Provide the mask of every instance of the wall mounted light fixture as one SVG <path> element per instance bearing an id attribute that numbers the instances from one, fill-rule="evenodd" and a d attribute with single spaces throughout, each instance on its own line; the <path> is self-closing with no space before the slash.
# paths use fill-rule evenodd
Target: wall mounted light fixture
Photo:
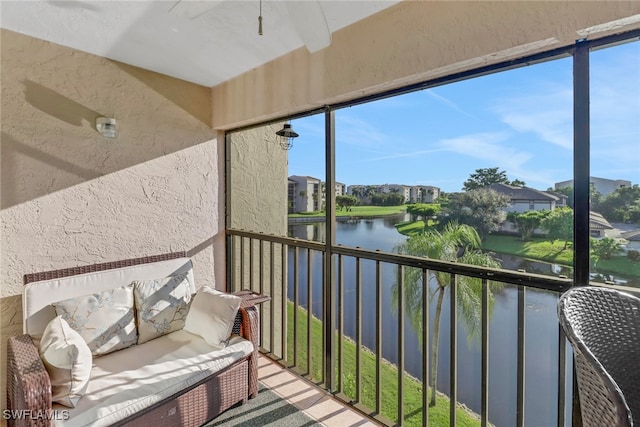
<path id="1" fill-rule="evenodd" d="M 287 150 L 291 149 L 293 145 L 293 139 L 299 136 L 296 132 L 292 130 L 291 124 L 285 123 L 282 129 L 276 132 L 278 142 L 282 149 Z"/>
<path id="2" fill-rule="evenodd" d="M 101 117 L 96 118 L 96 129 L 103 137 L 108 138 L 116 138 L 116 122 L 115 118 Z"/>

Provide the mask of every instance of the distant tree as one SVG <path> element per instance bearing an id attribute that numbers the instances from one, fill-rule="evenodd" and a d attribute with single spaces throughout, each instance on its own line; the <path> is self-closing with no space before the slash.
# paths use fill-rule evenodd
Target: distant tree
<path id="1" fill-rule="evenodd" d="M 633 222 L 638 219 L 638 212 L 640 200 L 640 186 L 636 184 L 630 187 L 625 187 L 617 189 L 606 197 L 600 202 L 599 211 L 607 220 L 614 222 L 622 222 L 629 221 Z"/>
<path id="2" fill-rule="evenodd" d="M 573 209 L 566 207 L 561 208 L 557 208 L 550 212 L 542 222 L 540 227 L 548 231 L 547 236 L 552 239 L 562 240 L 564 241 L 564 245 L 563 249 L 567 249 L 569 241 L 571 241 L 573 237 Z"/>
<path id="3" fill-rule="evenodd" d="M 591 185 L 590 190 L 590 198 L 591 210 L 595 211 L 600 212 L 600 207 L 603 197 L 601 193 L 595 190 L 595 186 Z M 574 209 L 574 188 L 570 186 L 561 188 L 558 189 L 548 188 L 548 191 L 552 191 L 567 196 L 567 204 L 570 208 Z"/>
<path id="4" fill-rule="evenodd" d="M 363 197 L 371 197 L 372 195 L 377 193 L 377 190 L 375 186 L 366 186 L 363 190 Z"/>
<path id="5" fill-rule="evenodd" d="M 627 212 L 628 217 L 628 221 L 635 223 L 639 225 L 640 225 L 640 199 L 634 202 L 629 208 Z"/>
<path id="6" fill-rule="evenodd" d="M 405 202 L 405 198 L 402 194 L 396 193 L 377 193 L 370 196 L 371 205 L 378 206 L 396 206 L 401 205 Z"/>
<path id="7" fill-rule="evenodd" d="M 336 205 L 340 210 L 346 207 L 346 211 L 349 212 L 354 205 L 355 207 L 358 203 L 358 199 L 354 196 L 350 195 L 338 195 L 340 196 L 336 196 Z"/>
<path id="8" fill-rule="evenodd" d="M 550 212 L 549 210 L 542 210 L 538 211 L 532 210 L 521 213 L 513 212 L 507 213 L 507 219 L 517 226 L 523 240 L 527 240 L 531 238 L 535 229 L 539 228 L 543 220 Z"/>
<path id="9" fill-rule="evenodd" d="M 416 221 L 420 218 L 422 218 L 425 224 L 425 228 L 427 225 L 428 219 L 438 215 L 441 209 L 440 204 L 433 204 L 419 203 L 417 204 L 412 204 L 407 206 L 406 212 L 410 214 L 412 221 Z"/>
<path id="10" fill-rule="evenodd" d="M 509 197 L 487 188 L 480 188 L 465 192 L 452 194 L 447 209 L 448 215 L 442 224 L 453 221 L 457 222 L 461 224 L 466 224 L 476 229 L 482 239 L 491 232 L 497 230 L 506 218 L 506 214 L 503 209 L 509 206 L 510 201 Z"/>
<path id="11" fill-rule="evenodd" d="M 493 168 L 486 168 L 476 169 L 474 173 L 470 174 L 470 177 L 463 184 L 463 191 L 467 191 L 485 187 L 497 183 L 501 183 L 523 188 L 526 184 L 524 181 L 516 179 L 512 181 L 509 180 L 505 171 L 499 171 L 498 166 Z"/>
<path id="12" fill-rule="evenodd" d="M 591 258 L 595 264 L 602 259 L 608 260 L 614 255 L 616 255 L 622 251 L 622 247 L 621 243 L 609 237 L 605 237 L 599 240 L 591 238 Z"/>
<path id="13" fill-rule="evenodd" d="M 548 191 L 553 191 L 564 195 L 567 196 L 567 204 L 570 208 L 574 209 L 574 192 L 573 187 L 569 186 L 570 187 L 563 187 L 558 189 L 548 188 Z"/>
<path id="14" fill-rule="evenodd" d="M 442 192 L 441 191 L 437 199 L 439 204 L 443 210 L 447 207 L 450 201 L 450 193 Z"/>

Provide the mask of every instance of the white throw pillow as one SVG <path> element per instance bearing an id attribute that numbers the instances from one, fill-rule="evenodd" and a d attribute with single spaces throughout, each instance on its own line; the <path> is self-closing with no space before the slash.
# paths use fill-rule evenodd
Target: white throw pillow
<path id="1" fill-rule="evenodd" d="M 92 354 L 84 339 L 75 331 L 69 325 L 61 316 L 57 316 L 46 327 L 41 338 L 39 352 L 50 378 L 52 393 L 52 401 L 70 407 L 75 407 L 78 401 L 85 393 L 91 372 L 92 364 Z"/>
<path id="2" fill-rule="evenodd" d="M 142 343 L 183 328 L 191 299 L 189 282 L 186 274 L 172 276 L 161 279 L 134 281 L 134 294 L 138 332 L 138 345 Z"/>
<path id="3" fill-rule="evenodd" d="M 242 301 L 240 297 L 221 292 L 206 286 L 202 286 L 196 294 L 189 310 L 185 323 L 184 329 L 189 332 L 200 336 L 210 345 L 218 349 L 223 349 L 226 345 L 230 337 L 236 315 Z"/>
<path id="4" fill-rule="evenodd" d="M 57 302 L 52 304 L 56 310 L 56 314 L 61 316 L 68 322 L 69 326 L 82 336 L 94 356 L 98 356 L 136 344 L 137 340 L 137 333 L 134 316 L 133 284 L 128 285 L 94 294 L 86 295 Z"/>

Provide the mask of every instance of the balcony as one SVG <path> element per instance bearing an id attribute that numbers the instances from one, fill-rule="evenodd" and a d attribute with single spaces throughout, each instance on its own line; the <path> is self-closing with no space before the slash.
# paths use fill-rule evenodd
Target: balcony
<path id="1" fill-rule="evenodd" d="M 558 296 L 573 284 L 570 279 L 470 266 L 402 255 L 337 246 L 328 247 L 322 243 L 229 229 L 227 233 L 228 273 L 231 290 L 250 289 L 273 296 L 272 301 L 262 306 L 261 352 L 289 371 L 316 384 L 359 413 L 384 425 L 571 425 L 573 371 L 571 351 L 556 322 L 555 307 Z M 443 300 L 440 326 L 437 405 L 430 409 L 431 392 L 425 393 L 425 384 L 430 384 L 435 305 L 425 293 L 404 295 L 406 270 L 415 270 L 433 289 L 433 274 L 444 273 L 451 283 Z M 466 295 L 460 283 L 467 283 L 471 277 L 482 288 L 476 334 L 471 334 L 469 321 L 461 318 L 460 309 Z"/>
<path id="2" fill-rule="evenodd" d="M 368 419 L 313 384 L 300 378 L 289 372 L 280 365 L 265 356 L 261 356 L 258 372 L 260 381 L 266 389 L 274 393 L 277 397 L 292 406 L 284 410 L 280 410 L 278 414 L 287 415 L 294 411 L 300 411 L 306 417 L 324 426 L 331 427 L 373 427 L 378 424 Z M 269 414 L 274 423 L 283 424 L 289 420 L 285 417 L 275 420 L 277 410 Z M 246 413 L 245 408 L 241 407 L 235 410 L 239 413 Z M 224 414 L 221 418 L 225 418 Z"/>

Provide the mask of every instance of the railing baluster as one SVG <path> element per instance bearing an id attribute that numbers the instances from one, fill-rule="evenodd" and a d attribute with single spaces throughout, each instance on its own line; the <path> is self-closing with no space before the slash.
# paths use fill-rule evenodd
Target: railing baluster
<path id="1" fill-rule="evenodd" d="M 298 351 L 297 351 L 299 339 L 298 334 L 298 320 L 299 298 L 298 288 L 299 286 L 299 273 L 298 269 L 299 263 L 299 248 L 295 246 L 294 253 L 293 272 L 294 278 L 293 297 L 294 301 L 293 314 L 293 349 L 293 365 L 298 368 Z"/>
<path id="2" fill-rule="evenodd" d="M 245 239 L 244 237 L 240 237 L 240 286 L 239 288 L 240 290 L 244 289 L 244 281 L 245 259 Z"/>
<path id="3" fill-rule="evenodd" d="M 312 363 L 312 322 L 311 324 L 312 316 L 312 278 L 313 260 L 311 256 L 311 250 L 307 248 L 307 259 L 308 263 L 307 272 L 307 373 L 309 376 L 313 376 Z"/>
<path id="4" fill-rule="evenodd" d="M 550 290 L 560 295 L 568 285 L 564 279 L 551 279 L 529 274 L 486 269 L 388 253 L 336 246 L 327 247 L 313 242 L 236 230 L 227 230 L 226 250 L 229 260 L 226 271 L 229 279 L 228 290 L 251 289 L 260 293 L 272 295 L 272 301 L 259 307 L 261 319 L 261 351 L 281 359 L 284 365 L 330 387 L 334 381 L 336 397 L 387 424 L 394 423 L 382 413 L 383 399 L 388 396 L 383 391 L 383 322 L 385 314 L 382 305 L 384 263 L 398 266 L 398 278 L 397 373 L 398 377 L 397 400 L 397 424 L 404 424 L 405 411 L 404 402 L 408 388 L 404 387 L 406 322 L 405 311 L 407 304 L 404 279 L 406 268 L 419 268 L 422 274 L 422 331 L 418 331 L 421 339 L 423 396 L 422 401 L 422 426 L 429 426 L 430 336 L 430 301 L 429 276 L 432 271 L 447 273 L 450 277 L 450 401 L 449 424 L 455 426 L 457 419 L 458 295 L 457 283 L 463 276 L 482 280 L 481 368 L 480 425 L 489 426 L 490 354 L 489 317 L 490 281 L 500 281 L 517 285 L 517 349 L 516 426 L 525 426 L 526 358 L 526 288 Z M 362 372 L 365 361 L 363 334 L 363 259 L 375 262 L 375 334 L 371 349 L 375 351 L 375 410 L 362 405 L 364 384 Z M 348 349 L 345 345 L 345 309 L 345 276 L 353 267 L 346 264 L 345 256 L 355 258 L 355 396 L 344 396 L 351 383 L 345 382 Z M 313 355 L 314 262 L 313 253 L 322 255 L 322 287 L 329 281 L 339 286 L 331 300 L 327 300 L 326 288 L 321 288 L 324 296 L 321 301 L 322 321 L 338 322 L 331 336 L 326 330 L 322 337 L 322 356 Z M 567 384 L 568 346 L 563 335 L 558 332 L 558 375 L 557 426 L 563 427 L 567 420 Z M 301 266 L 305 266 L 305 260 L 301 261 L 300 248 L 306 249 L 307 279 L 307 348 L 306 373 L 299 367 L 306 362 L 300 359 L 304 343 L 299 342 L 302 334 L 299 326 L 301 303 Z M 322 374 L 316 375 L 313 362 L 322 362 Z M 279 267 L 283 276 L 281 291 L 276 282 Z M 339 338 L 337 344 L 329 355 L 330 344 L 327 340 Z M 292 325 L 289 321 L 289 304 L 293 306 Z M 276 322 L 280 322 L 282 329 L 276 333 Z M 290 326 L 293 330 L 290 343 L 289 338 Z M 282 309 L 280 316 L 276 315 L 278 307 Z M 289 281 L 294 286 L 289 294 Z M 281 348 L 276 344 L 279 337 L 281 341 Z M 269 307 L 269 316 L 263 312 Z M 328 275 L 335 267 L 336 273 Z M 276 260 L 279 252 L 282 260 Z M 276 297 L 278 290 L 283 293 Z"/>
<path id="5" fill-rule="evenodd" d="M 423 385 L 422 406 L 422 425 L 426 427 L 429 423 L 428 409 L 429 405 L 428 387 L 429 381 L 429 285 L 428 270 L 424 269 L 422 271 L 422 284 L 423 288 L 422 293 L 422 323 L 423 327 L 422 336 L 422 366 L 423 372 L 422 381 Z"/>
<path id="6" fill-rule="evenodd" d="M 360 256 L 356 260 L 356 380 L 356 394 L 355 398 L 356 402 L 361 402 L 361 358 L 362 336 L 362 282 L 361 271 L 362 265 Z"/>
<path id="7" fill-rule="evenodd" d="M 481 374 L 481 426 L 485 427 L 488 425 L 489 399 L 489 287 L 487 279 L 482 279 L 482 314 L 481 321 L 482 334 L 481 341 L 482 339 Z"/>
<path id="8" fill-rule="evenodd" d="M 237 291 L 236 282 L 236 275 L 233 270 L 237 265 L 236 261 L 234 240 L 236 239 L 236 236 L 228 235 L 226 239 L 226 244 L 227 258 L 232 262 L 227 262 L 226 266 L 227 284 L 227 290 L 231 292 Z"/>
<path id="9" fill-rule="evenodd" d="M 398 371 L 398 393 L 397 397 L 398 413 L 398 425 L 404 425 L 404 267 L 400 264 L 398 267 L 398 344 L 398 363 L 397 367 Z"/>
<path id="10" fill-rule="evenodd" d="M 337 307 L 338 313 L 338 341 L 337 345 L 338 351 L 338 358 L 337 375 L 338 393 L 344 393 L 343 375 L 343 347 L 344 325 L 344 288 L 343 265 L 343 259 L 342 255 L 338 255 L 338 288 L 338 297 L 339 299 Z"/>
<path id="11" fill-rule="evenodd" d="M 281 243 L 281 321 L 281 356 L 284 362 L 288 361 L 287 354 L 287 316 L 288 314 L 287 309 L 288 283 L 287 246 Z"/>
<path id="12" fill-rule="evenodd" d="M 457 391 L 457 277 L 453 272 L 450 275 L 450 355 L 450 426 L 456 426 Z"/>
<path id="13" fill-rule="evenodd" d="M 381 415 L 381 394 L 382 384 L 381 377 L 382 355 L 382 296 L 381 265 L 381 261 L 376 261 L 376 413 Z"/>
<path id="14" fill-rule="evenodd" d="M 275 290 L 275 267 L 274 246 L 274 242 L 270 242 L 270 292 L 271 300 L 269 301 L 270 313 L 270 325 L 269 348 L 269 353 L 275 356 L 274 351 L 275 343 L 274 345 L 275 329 L 275 302 L 276 302 L 274 290 Z"/>
<path id="15" fill-rule="evenodd" d="M 517 340 L 517 397 L 516 423 L 517 427 L 523 427 L 525 419 L 525 307 L 525 288 L 519 285 L 518 289 L 517 320 L 517 327 L 518 331 Z"/>
<path id="16" fill-rule="evenodd" d="M 324 330 L 328 321 L 330 320 L 325 317 L 322 317 L 323 332 L 321 335 L 321 355 L 320 366 L 325 367 L 327 345 L 326 338 Z M 326 252 L 322 252 L 321 256 L 322 262 L 321 270 L 322 274 L 321 281 L 322 286 L 321 295 L 324 296 L 326 295 L 325 290 L 325 286 L 330 286 L 325 276 L 326 268 L 326 263 L 332 260 L 327 260 L 327 256 L 328 256 Z M 329 304 L 325 297 L 321 297 L 320 302 L 320 307 L 319 312 L 323 314 L 325 313 L 325 304 Z M 325 371 L 321 367 L 320 374 L 322 378 L 317 379 L 326 385 L 329 381 L 324 376 Z"/>
<path id="17" fill-rule="evenodd" d="M 559 323 L 558 326 L 558 369 L 558 427 L 564 427 L 566 415 L 565 409 L 566 401 L 566 345 L 565 336 Z"/>
<path id="18" fill-rule="evenodd" d="M 249 242 L 249 289 L 254 290 L 254 277 L 253 279 L 254 271 L 254 264 L 253 249 L 253 245 L 254 239 L 250 237 Z"/>
<path id="19" fill-rule="evenodd" d="M 259 286 L 259 293 L 264 295 L 264 283 L 265 279 L 264 268 L 264 241 L 261 240 L 259 250 L 259 266 L 260 270 L 259 275 L 260 278 L 258 286 Z M 261 305 L 259 308 L 260 326 L 260 347 L 264 348 L 264 332 L 265 328 L 264 315 L 264 309 Z"/>

